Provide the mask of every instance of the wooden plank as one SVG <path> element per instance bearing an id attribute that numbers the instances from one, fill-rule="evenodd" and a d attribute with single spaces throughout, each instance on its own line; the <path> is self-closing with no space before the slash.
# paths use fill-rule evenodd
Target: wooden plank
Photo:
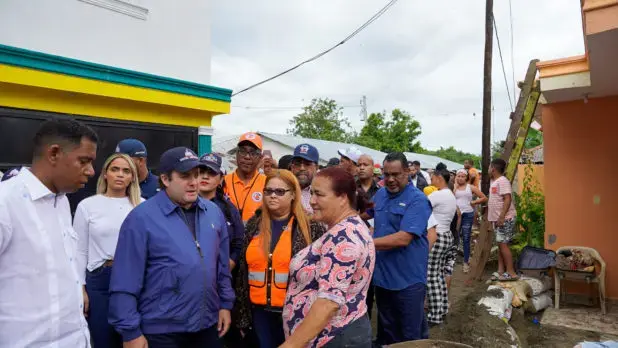
<path id="1" fill-rule="evenodd" d="M 537 59 L 532 59 L 529 64 L 525 79 L 522 84 L 519 98 L 514 112 L 511 117 L 512 121 L 508 132 L 504 148 L 504 152 L 501 157 L 506 161 L 509 159 L 516 139 L 526 105 L 533 87 L 536 85 L 535 80 L 537 70 L 536 65 L 539 60 Z"/>
<path id="2" fill-rule="evenodd" d="M 521 122 L 510 157 L 507 161 L 507 165 L 505 175 L 509 181 L 513 181 L 526 138 L 533 120 L 540 96 L 540 91 L 537 86 L 531 93 L 525 108 Z"/>
<path id="3" fill-rule="evenodd" d="M 493 229 L 492 224 L 487 221 L 487 210 L 486 208 L 481 222 L 479 238 L 475 246 L 475 251 L 471 261 L 471 272 L 469 273 L 467 282 L 474 280 L 481 281 L 484 273 L 485 266 L 489 258 L 493 241 Z"/>
<path id="4" fill-rule="evenodd" d="M 509 181 L 513 181 L 514 175 L 528 131 L 534 115 L 540 94 L 539 84 L 535 80 L 537 71 L 536 66 L 538 59 L 530 60 L 525 79 L 521 85 L 521 91 L 515 111 L 510 115 L 511 123 L 507 137 L 502 158 L 507 162 L 506 175 Z M 488 260 L 493 242 L 493 229 L 490 223 L 487 222 L 487 209 L 485 209 L 478 242 L 475 245 L 473 258 L 471 266 L 471 271 L 468 280 L 481 280 L 483 275 L 487 260 Z"/>

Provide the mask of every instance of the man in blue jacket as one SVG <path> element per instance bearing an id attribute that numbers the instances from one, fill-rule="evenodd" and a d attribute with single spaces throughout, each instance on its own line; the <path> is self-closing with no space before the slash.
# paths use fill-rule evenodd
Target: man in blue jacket
<path id="1" fill-rule="evenodd" d="M 203 166 L 195 153 L 183 146 L 167 150 L 161 157 L 159 167 L 161 185 L 163 189 L 150 199 L 136 207 L 127 217 L 121 227 L 113 265 L 110 286 L 109 322 L 122 336 L 125 348 L 190 347 L 222 347 L 219 338 L 229 329 L 234 298 L 229 267 L 229 241 L 226 222 L 221 210 L 213 203 L 198 197 L 198 167 Z"/>

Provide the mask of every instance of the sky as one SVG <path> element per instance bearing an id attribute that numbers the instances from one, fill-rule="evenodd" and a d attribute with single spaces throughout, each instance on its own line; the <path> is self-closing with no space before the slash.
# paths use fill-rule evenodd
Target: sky
<path id="1" fill-rule="evenodd" d="M 358 132 L 362 127 L 360 101 L 363 95 L 367 98 L 368 113 L 387 111 L 397 108 L 408 111 L 422 126 L 421 145 L 429 149 L 452 146 L 463 151 L 481 154 L 484 33 L 485 1 L 419 0 L 399 0 L 389 11 L 351 40 L 321 58 L 275 80 L 233 97 L 231 114 L 214 117 L 215 137 L 251 131 L 260 131 L 284 134 L 290 126 L 288 122 L 315 98 L 331 98 L 344 107 L 343 112 Z M 387 0 L 298 0 L 271 0 L 265 1 L 228 0 L 212 2 L 212 47 L 211 84 L 236 91 L 274 75 L 316 54 L 342 40 L 385 5 Z M 494 1 L 494 11 L 513 108 L 513 70 L 516 81 L 523 80 L 529 61 L 535 58 L 545 60 L 583 54 L 584 48 L 579 0 L 512 0 L 513 46 L 511 51 L 511 25 L 508 0 Z M 505 139 L 510 122 L 509 115 L 511 109 L 494 34 L 492 142 Z"/>

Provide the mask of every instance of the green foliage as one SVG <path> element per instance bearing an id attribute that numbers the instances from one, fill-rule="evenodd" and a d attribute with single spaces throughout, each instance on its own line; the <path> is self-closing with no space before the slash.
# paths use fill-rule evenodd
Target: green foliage
<path id="1" fill-rule="evenodd" d="M 312 99 L 310 106 L 303 107 L 303 112 L 293 118 L 290 122 L 291 128 L 287 130 L 287 133 L 295 136 L 334 141 L 349 142 L 354 135 L 347 130 L 351 128 L 349 120 L 342 115 L 342 108 L 337 105 L 336 101 L 328 98 Z"/>
<path id="2" fill-rule="evenodd" d="M 475 167 L 479 168 L 481 164 L 481 157 L 477 155 L 460 151 L 456 149 L 452 146 L 446 148 L 440 147 L 440 150 L 427 150 L 423 149 L 421 153 L 440 157 L 458 163 L 463 164 L 465 160 L 471 159 L 474 160 Z"/>
<path id="3" fill-rule="evenodd" d="M 415 120 L 409 113 L 398 109 L 393 109 L 389 117 L 386 112 L 380 113 L 372 113 L 368 118 L 366 124 L 354 141 L 357 144 L 372 148 L 386 153 L 395 151 L 402 152 L 418 152 L 422 150 L 420 143 L 417 139 L 421 133 L 421 127 L 419 122 Z"/>
<path id="4" fill-rule="evenodd" d="M 530 128 L 528 133 L 524 144 L 524 148 L 527 149 L 533 148 L 543 144 L 543 136 L 542 132 L 535 130 L 537 129 Z"/>
<path id="5" fill-rule="evenodd" d="M 533 171 L 533 166 L 529 164 L 524 167 L 524 174 L 522 191 L 520 195 L 514 195 L 517 214 L 516 224 L 519 229 L 520 233 L 517 237 L 517 244 L 521 247 L 528 245 L 536 247 L 544 247 L 545 219 L 545 212 L 544 195 L 540 189 L 540 185 L 538 181 L 534 176 Z"/>
<path id="6" fill-rule="evenodd" d="M 506 142 L 505 140 L 500 140 L 502 141 L 497 141 L 493 143 L 491 149 L 492 154 L 491 159 L 501 158 Z"/>

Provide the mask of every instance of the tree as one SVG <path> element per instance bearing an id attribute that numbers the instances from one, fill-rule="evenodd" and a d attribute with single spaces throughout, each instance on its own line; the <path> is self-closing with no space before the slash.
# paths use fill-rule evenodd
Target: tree
<path id="1" fill-rule="evenodd" d="M 421 132 L 421 127 L 419 122 L 406 112 L 398 109 L 393 109 L 389 117 L 386 112 L 380 113 L 373 113 L 369 116 L 366 124 L 354 141 L 357 144 L 372 148 L 384 152 L 392 152 L 396 151 L 403 152 L 417 152 L 422 149 L 420 143 L 417 139 Z"/>
<path id="2" fill-rule="evenodd" d="M 469 159 L 473 160 L 476 166 L 480 166 L 481 162 L 481 157 L 477 155 L 470 153 L 463 152 L 454 148 L 455 147 L 451 146 L 447 148 L 440 147 L 440 150 L 424 150 L 420 153 L 436 156 L 455 162 L 462 164 L 464 163 L 464 161 Z"/>
<path id="3" fill-rule="evenodd" d="M 538 146 L 543 144 L 543 133 L 533 128 L 530 128 L 525 141 L 524 146 L 525 149 L 530 149 Z"/>
<path id="4" fill-rule="evenodd" d="M 296 116 L 289 122 L 292 127 L 286 131 L 289 134 L 308 138 L 346 142 L 351 141 L 352 135 L 346 129 L 351 129 L 350 122 L 342 114 L 342 108 L 337 105 L 336 101 L 328 98 L 314 98 L 309 106 L 303 107 L 303 112 Z"/>
<path id="5" fill-rule="evenodd" d="M 491 149 L 492 155 L 492 159 L 501 158 L 501 157 L 504 152 L 504 148 L 506 144 L 506 140 L 500 140 L 502 141 L 497 141 L 493 143 Z"/>

